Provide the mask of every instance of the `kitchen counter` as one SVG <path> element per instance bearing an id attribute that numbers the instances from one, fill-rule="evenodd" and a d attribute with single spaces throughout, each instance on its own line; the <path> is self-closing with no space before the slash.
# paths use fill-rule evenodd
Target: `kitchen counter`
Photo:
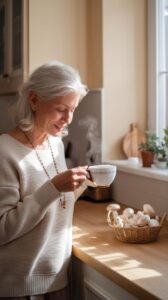
<path id="1" fill-rule="evenodd" d="M 108 225 L 106 219 L 107 215 L 106 206 L 110 203 L 95 203 L 82 200 L 78 200 L 75 207 L 73 226 L 73 255 L 89 266 L 93 268 L 135 296 L 139 299 L 168 299 L 168 226 L 166 222 L 163 227 L 160 233 L 157 241 L 145 244 L 131 244 L 121 242 L 115 239 L 110 227 Z"/>

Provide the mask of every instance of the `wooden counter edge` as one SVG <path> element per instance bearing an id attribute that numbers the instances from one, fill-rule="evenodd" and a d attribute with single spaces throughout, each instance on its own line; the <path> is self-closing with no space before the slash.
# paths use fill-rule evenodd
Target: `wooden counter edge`
<path id="1" fill-rule="evenodd" d="M 159 298 L 154 295 L 153 295 L 144 289 L 128 279 L 127 279 L 112 269 L 108 268 L 104 265 L 102 264 L 96 259 L 89 255 L 84 251 L 80 249 L 75 245 L 73 245 L 72 250 L 72 254 L 77 258 L 81 260 L 82 262 L 91 267 L 103 275 L 107 278 L 111 280 L 119 286 L 126 290 L 130 293 L 132 294 L 139 299 L 155 300 L 159 300 L 161 298 Z"/>

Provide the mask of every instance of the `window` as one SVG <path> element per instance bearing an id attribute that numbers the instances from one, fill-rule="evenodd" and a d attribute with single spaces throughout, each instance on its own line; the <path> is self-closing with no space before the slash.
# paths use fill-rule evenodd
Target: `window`
<path id="1" fill-rule="evenodd" d="M 148 128 L 155 131 L 160 138 L 163 136 L 163 129 L 168 127 L 168 0 L 148 0 L 148 103 L 149 101 L 148 110 Z"/>

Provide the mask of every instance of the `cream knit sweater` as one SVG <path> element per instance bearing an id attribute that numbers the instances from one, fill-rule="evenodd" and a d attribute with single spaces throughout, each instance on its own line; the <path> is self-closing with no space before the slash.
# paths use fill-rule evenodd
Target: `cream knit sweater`
<path id="1" fill-rule="evenodd" d="M 74 193 L 70 192 L 66 194 L 66 209 L 62 208 L 60 204 L 60 193 L 48 179 L 33 150 L 23 145 L 7 134 L 0 135 L 0 297 L 4 296 L 12 297 L 30 295 L 42 294 L 64 288 L 67 284 L 67 269 L 71 255 L 72 239 L 72 220 L 75 198 Z M 61 139 L 57 137 L 50 137 L 50 140 L 57 164 L 59 172 L 66 170 L 66 165 L 64 157 L 64 147 Z M 49 149 L 38 150 L 40 156 L 47 170 L 52 178 L 55 174 L 55 169 L 53 163 L 51 154 Z"/>

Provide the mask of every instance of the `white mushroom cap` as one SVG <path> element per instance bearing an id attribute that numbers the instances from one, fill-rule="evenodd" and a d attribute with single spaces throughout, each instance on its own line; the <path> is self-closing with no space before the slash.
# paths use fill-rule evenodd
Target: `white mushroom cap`
<path id="1" fill-rule="evenodd" d="M 146 214 L 150 216 L 152 218 L 154 218 L 156 214 L 154 209 L 153 208 L 150 204 L 144 204 L 143 207 L 144 214 Z"/>
<path id="2" fill-rule="evenodd" d="M 137 226 L 141 226 L 139 227 L 143 226 L 141 227 L 148 225 L 149 225 L 150 220 L 150 216 L 149 215 L 145 215 L 143 216 L 138 218 L 137 222 Z"/>
<path id="3" fill-rule="evenodd" d="M 127 208 L 123 210 L 123 215 L 127 216 L 128 218 L 133 217 L 134 213 L 134 209 L 132 208 Z"/>
<path id="4" fill-rule="evenodd" d="M 152 227 L 156 227 L 160 225 L 158 221 L 155 219 L 150 219 L 149 226 Z"/>
<path id="5" fill-rule="evenodd" d="M 106 211 L 118 211 L 120 209 L 120 205 L 116 203 L 112 203 L 114 204 L 109 204 L 106 209 L 108 210 Z"/>
<path id="6" fill-rule="evenodd" d="M 137 212 L 137 216 L 138 218 L 144 216 L 144 213 L 142 211 L 138 210 Z"/>
<path id="7" fill-rule="evenodd" d="M 123 227 L 123 221 L 118 215 L 115 219 L 115 226 L 122 227 Z"/>

